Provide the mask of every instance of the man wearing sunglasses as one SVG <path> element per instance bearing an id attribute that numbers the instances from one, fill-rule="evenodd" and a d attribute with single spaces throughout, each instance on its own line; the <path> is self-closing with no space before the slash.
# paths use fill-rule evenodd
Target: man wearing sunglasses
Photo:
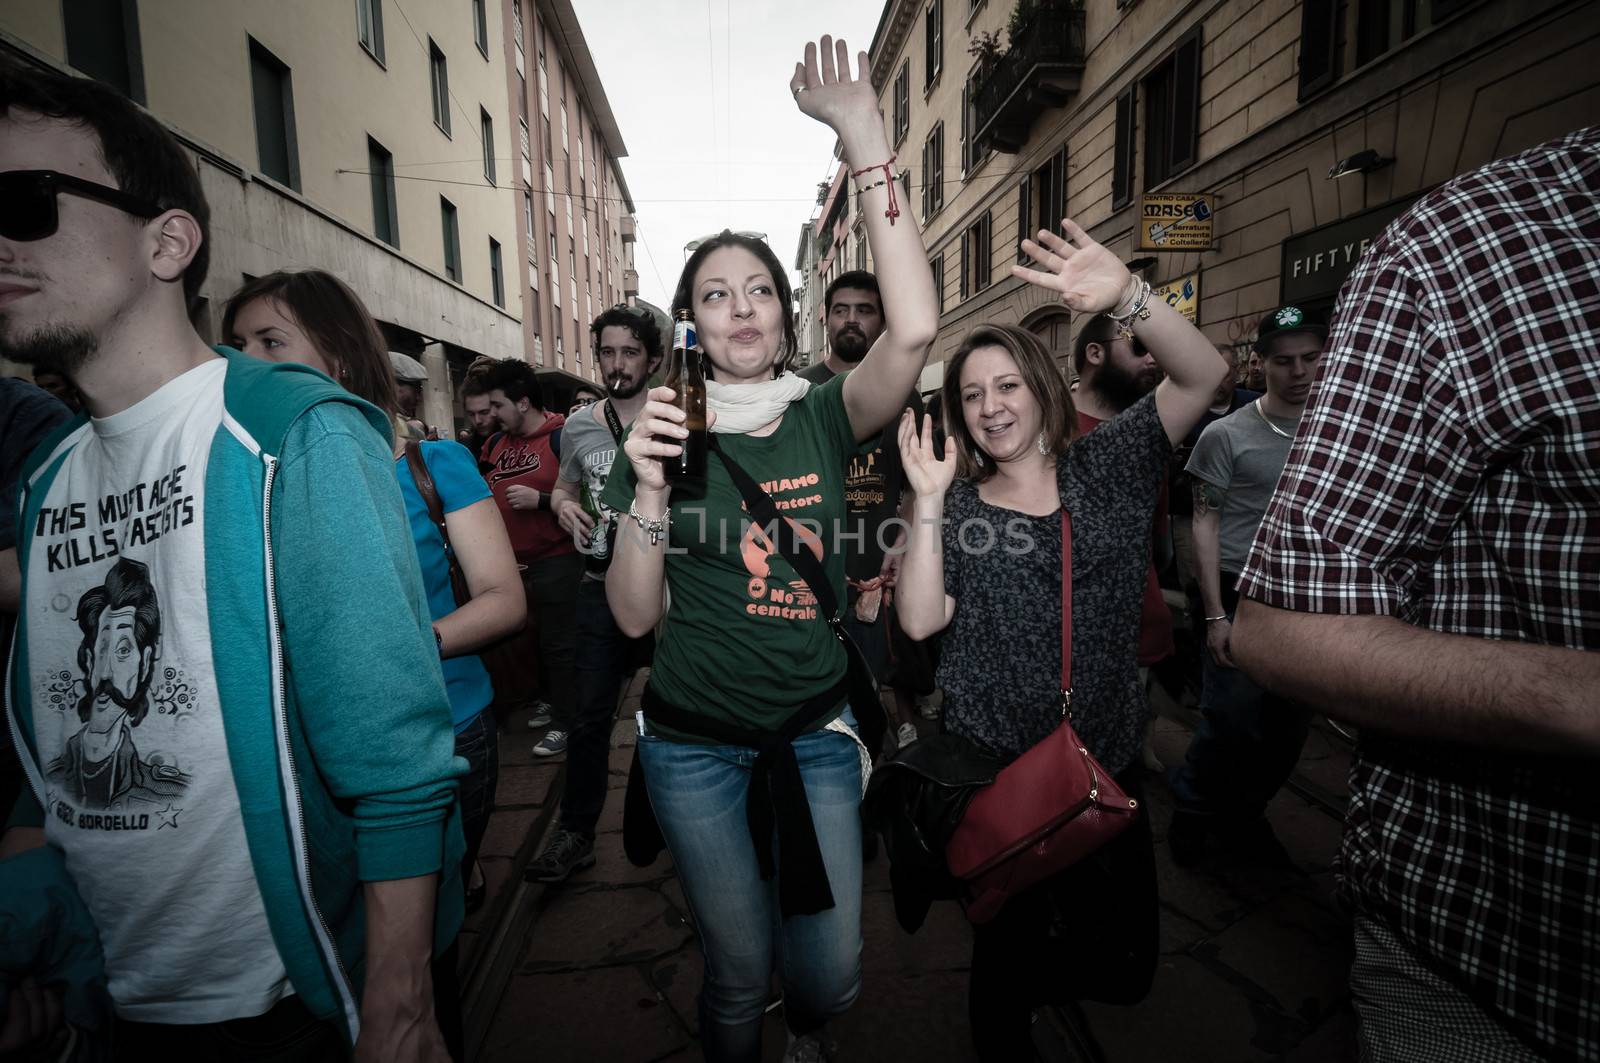
<path id="1" fill-rule="evenodd" d="M 0 1055 L 42 1048 L 62 1014 L 87 1037 L 112 1036 L 119 1057 L 243 1058 L 265 1045 L 297 1044 L 322 1055 L 354 1042 L 357 1058 L 445 1058 L 428 961 L 452 945 L 462 912 L 459 876 L 437 874 L 461 858 L 448 704 L 393 468 L 386 418 L 316 373 L 206 346 L 187 315 L 206 273 L 208 208 L 189 156 L 155 120 L 95 82 L 0 64 L 0 355 L 65 377 L 83 394 L 87 411 L 46 436 L 23 466 L 16 527 L 21 604 L 6 710 L 27 784 L 0 839 L 0 913 L 46 943 L 39 956 L 102 955 L 111 1021 L 94 993 L 68 993 L 55 1005 L 36 985 L 84 985 L 84 970 L 34 969 L 0 1014 Z M 137 752 L 153 773 L 186 779 L 181 791 L 110 785 L 129 736 L 121 714 L 93 714 L 95 690 L 72 679 L 92 661 L 96 672 L 148 674 Z M 98 625 L 72 606 L 132 564 L 145 582 L 139 595 L 114 602 Z M 105 730 L 68 747 L 91 715 Z M 80 919 L 63 919 L 61 904 L 74 897 Z M 86 785 L 63 785 L 63 763 Z"/>

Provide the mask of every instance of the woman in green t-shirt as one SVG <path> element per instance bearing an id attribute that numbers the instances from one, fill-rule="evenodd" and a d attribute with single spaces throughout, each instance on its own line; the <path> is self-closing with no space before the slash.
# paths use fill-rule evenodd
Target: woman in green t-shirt
<path id="1" fill-rule="evenodd" d="M 642 636 L 662 619 L 669 587 L 672 612 L 659 643 L 647 695 L 639 756 L 651 802 L 694 915 L 707 963 L 701 1000 L 702 1038 L 707 1060 L 757 1060 L 773 959 L 782 969 L 791 1058 L 814 1058 L 824 1022 L 848 1008 L 860 989 L 861 755 L 845 705 L 846 654 L 821 616 L 817 596 L 750 521 L 722 458 L 713 453 L 704 483 L 668 485 L 660 463 L 686 434 L 668 388 L 656 388 L 639 414 L 605 491 L 604 503 L 624 514 L 606 584 L 609 603 L 624 634 Z M 781 517 L 818 533 L 801 535 L 822 559 L 835 600 L 845 600 L 843 564 L 832 533 L 844 515 L 844 465 L 860 442 L 877 438 L 913 388 L 937 329 L 936 297 L 919 232 L 896 198 L 897 176 L 863 52 L 853 79 L 847 46 L 826 36 L 796 65 L 789 86 L 801 112 L 830 126 L 842 144 L 855 180 L 889 325 L 856 370 L 816 389 L 785 370 L 796 347 L 790 290 L 783 265 L 761 239 L 725 231 L 700 243 L 683 270 L 672 307 L 692 311 L 709 378 L 709 419 L 722 456 L 738 464 L 772 498 Z M 815 716 L 812 725 L 790 743 L 777 735 L 786 719 Z"/>

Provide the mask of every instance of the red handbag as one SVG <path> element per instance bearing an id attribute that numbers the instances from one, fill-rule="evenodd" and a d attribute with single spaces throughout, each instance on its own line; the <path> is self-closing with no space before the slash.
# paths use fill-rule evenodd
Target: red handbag
<path id="1" fill-rule="evenodd" d="M 1085 747 L 1071 726 L 1071 647 L 1072 639 L 1070 514 L 1062 508 L 1062 657 L 1060 682 L 1062 723 L 1048 736 L 1001 770 L 993 783 L 977 791 L 945 849 L 948 867 L 967 886 L 966 915 L 975 925 L 993 920 L 1009 897 L 1073 865 L 1131 826 L 1139 815 L 1138 802 L 1128 797 Z"/>

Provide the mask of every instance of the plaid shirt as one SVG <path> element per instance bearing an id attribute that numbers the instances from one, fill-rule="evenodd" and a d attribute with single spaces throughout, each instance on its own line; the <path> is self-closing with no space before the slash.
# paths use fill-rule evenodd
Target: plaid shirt
<path id="1" fill-rule="evenodd" d="M 1374 244 L 1347 282 L 1307 412 L 1240 584 L 1241 592 L 1272 607 L 1311 613 L 1384 615 L 1439 632 L 1600 651 L 1600 129 L 1587 129 L 1458 178 L 1418 203 Z M 1600 1059 L 1600 764 L 1365 734 L 1351 771 L 1351 800 L 1340 858 L 1342 895 L 1355 909 L 1390 926 L 1424 960 L 1543 1057 Z"/>

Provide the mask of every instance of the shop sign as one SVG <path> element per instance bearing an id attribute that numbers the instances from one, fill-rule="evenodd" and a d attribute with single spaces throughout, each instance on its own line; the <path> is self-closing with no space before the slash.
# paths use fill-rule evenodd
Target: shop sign
<path id="1" fill-rule="evenodd" d="M 1334 297 L 1358 260 L 1391 222 L 1405 212 L 1419 197 L 1409 196 L 1391 203 L 1289 238 L 1282 243 L 1281 304 L 1300 305 Z"/>
<path id="2" fill-rule="evenodd" d="M 1196 271 L 1182 276 L 1152 290 L 1152 301 L 1164 301 L 1191 323 L 1197 323 L 1199 294 L 1199 273 Z"/>
<path id="3" fill-rule="evenodd" d="M 1215 197 L 1209 194 L 1179 194 L 1140 195 L 1140 221 L 1137 251 L 1210 251 L 1213 243 L 1213 217 L 1215 210 Z"/>

